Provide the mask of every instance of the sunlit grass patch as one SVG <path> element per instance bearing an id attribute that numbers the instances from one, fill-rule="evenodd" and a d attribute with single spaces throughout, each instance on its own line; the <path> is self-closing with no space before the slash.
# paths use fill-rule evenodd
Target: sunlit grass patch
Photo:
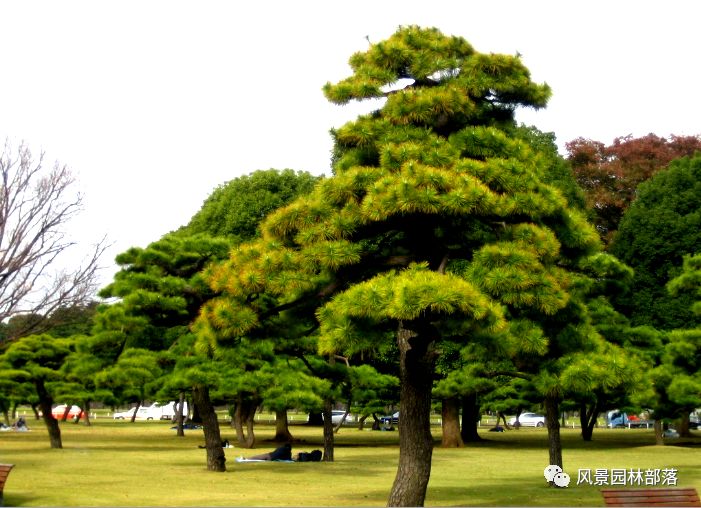
<path id="1" fill-rule="evenodd" d="M 4 490 L 6 505 L 37 506 L 337 506 L 384 506 L 396 472 L 398 453 L 398 433 L 343 428 L 336 436 L 335 463 L 235 463 L 234 458 L 274 449 L 272 426 L 258 425 L 256 450 L 226 448 L 228 472 L 216 473 L 206 471 L 202 430 L 186 431 L 185 438 L 178 438 L 168 422 L 118 422 L 97 420 L 92 427 L 62 423 L 64 450 L 50 450 L 47 435 L 40 422 L 33 422 L 30 433 L 0 433 L 0 461 L 16 464 Z M 500 433 L 480 432 L 485 442 L 458 449 L 435 448 L 426 504 L 448 506 L 601 506 L 600 486 L 576 485 L 578 469 L 642 468 L 647 469 L 677 468 L 679 485 L 701 488 L 700 438 L 685 440 L 689 446 L 654 446 L 652 430 L 596 429 L 592 443 L 582 442 L 577 430 L 563 429 L 565 471 L 572 477 L 572 484 L 566 489 L 548 488 L 542 475 L 548 459 L 545 429 L 524 429 Z M 322 448 L 321 428 L 296 425 L 290 428 L 297 441 L 293 445 L 293 453 Z M 224 424 L 221 435 L 234 443 L 235 432 Z M 438 441 L 440 427 L 432 428 Z"/>

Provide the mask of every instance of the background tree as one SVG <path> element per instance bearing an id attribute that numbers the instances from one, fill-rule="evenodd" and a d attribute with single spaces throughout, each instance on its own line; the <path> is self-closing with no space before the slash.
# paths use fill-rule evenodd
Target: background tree
<path id="1" fill-rule="evenodd" d="M 651 133 L 639 138 L 628 136 L 615 138 L 612 144 L 608 146 L 600 142 L 582 138 L 578 138 L 566 143 L 569 161 L 576 176 L 577 181 L 585 193 L 587 205 L 592 214 L 592 219 L 605 242 L 609 244 L 617 230 L 621 218 L 636 196 L 636 190 L 639 185 L 667 166 L 672 160 L 685 156 L 693 156 L 695 152 L 701 150 L 701 138 L 697 136 L 671 136 L 667 139 Z"/>
<path id="2" fill-rule="evenodd" d="M 667 285 L 667 290 L 674 296 L 683 293 L 687 293 L 695 300 L 691 307 L 692 312 L 701 316 L 701 254 L 688 255 L 683 256 L 682 272 L 676 277 L 669 281 Z"/>
<path id="3" fill-rule="evenodd" d="M 305 306 L 316 311 L 320 324 L 320 353 L 351 356 L 373 350 L 388 330 L 393 330 L 399 354 L 401 402 L 399 466 L 389 505 L 423 505 L 431 464 L 430 407 L 437 347 L 445 340 L 468 341 L 476 332 L 493 332 L 505 326 L 502 307 L 470 280 L 446 271 L 452 260 L 471 261 L 477 249 L 501 240 L 504 244 L 503 268 L 492 281 L 518 285 L 509 278 L 516 270 L 533 306 L 546 313 L 554 313 L 567 302 L 567 267 L 575 266 L 577 259 L 598 249 L 598 237 L 556 188 L 543 182 L 548 158 L 540 158 L 518 134 L 512 115 L 517 106 L 543 107 L 549 95 L 548 87 L 532 83 L 527 70 L 515 56 L 478 54 L 463 38 L 442 36 L 437 30 L 407 27 L 350 59 L 354 75 L 324 90 L 330 101 L 339 104 L 370 98 L 387 98 L 383 108 L 334 131 L 334 177 L 320 181 L 311 194 L 270 215 L 262 225 L 263 238 L 233 250 L 229 261 L 209 271 L 212 288 L 223 295 L 204 305 L 198 331 L 204 340 L 230 340 L 256 329 L 267 315 Z M 524 258 L 524 272 L 509 267 Z M 400 90 L 394 84 L 405 77 L 407 86 Z M 271 306 L 269 296 L 273 294 L 278 304 Z"/>
<path id="4" fill-rule="evenodd" d="M 671 296 L 665 288 L 667 281 L 681 273 L 684 256 L 701 251 L 701 155 L 672 161 L 667 169 L 659 172 L 648 181 L 639 185 L 637 198 L 630 206 L 620 223 L 619 230 L 610 247 L 609 251 L 631 267 L 635 272 L 631 291 L 613 300 L 616 305 L 630 320 L 632 326 L 649 325 L 661 330 L 697 327 L 701 322 L 701 316 L 695 315 L 691 309 L 695 298 L 686 292 Z"/>
<path id="5" fill-rule="evenodd" d="M 166 380 L 165 384 L 183 389 L 183 381 L 190 379 L 197 383 L 192 386 L 195 405 L 200 415 L 210 423 L 204 427 L 208 469 L 224 471 L 225 463 L 217 420 L 210 391 L 218 389 L 213 383 L 221 381 L 221 377 L 203 375 L 199 366 L 219 362 L 218 353 L 205 347 L 197 349 L 188 328 L 200 309 L 200 305 L 214 294 L 200 277 L 200 271 L 208 264 L 225 257 L 233 244 L 257 235 L 257 223 L 274 207 L 305 191 L 315 178 L 303 172 L 267 170 L 235 179 L 219 187 L 205 202 L 202 208 L 188 224 L 143 248 L 132 248 L 116 257 L 121 269 L 114 277 L 114 281 L 100 292 L 103 298 L 119 298 L 118 302 L 101 308 L 96 320 L 96 330 L 92 342 L 93 351 L 115 361 L 130 348 L 137 347 L 157 351 L 168 351 L 189 358 L 184 362 L 165 361 L 172 367 L 174 384 Z"/>
<path id="6" fill-rule="evenodd" d="M 10 368 L 2 372 L 2 377 L 28 382 L 32 384 L 38 398 L 38 403 L 43 419 L 48 431 L 51 448 L 62 448 L 62 442 L 60 428 L 58 422 L 52 415 L 52 408 L 54 397 L 50 389 L 49 383 L 53 381 L 59 381 L 63 378 L 60 369 L 64 361 L 72 351 L 73 341 L 65 338 L 59 339 L 47 334 L 26 336 L 13 342 L 0 357 L 0 362 L 7 364 Z"/>
<path id="7" fill-rule="evenodd" d="M 204 233 L 214 236 L 226 237 L 236 244 L 249 240 L 259 235 L 258 225 L 265 216 L 286 204 L 297 196 L 308 193 L 319 178 L 305 172 L 288 169 L 280 170 L 271 169 L 257 171 L 234 179 L 217 187 L 204 202 L 201 209 L 193 216 L 188 224 L 179 230 L 181 234 Z"/>
<path id="8" fill-rule="evenodd" d="M 15 151 L 7 140 L 0 156 L 0 243 L 3 247 L 0 251 L 0 322 L 18 314 L 23 314 L 36 318 L 25 320 L 21 329 L 14 328 L 12 339 L 34 332 L 44 331 L 39 326 L 55 309 L 86 304 L 93 296 L 96 289 L 96 273 L 100 257 L 105 247 L 103 242 L 98 243 L 80 267 L 60 268 L 72 254 L 71 248 L 76 244 L 68 239 L 67 225 L 81 211 L 82 197 L 73 191 L 75 181 L 68 167 L 57 162 L 50 171 L 44 168 L 43 153 L 36 160 L 23 143 Z"/>
<path id="9" fill-rule="evenodd" d="M 130 421 L 134 422 L 139 407 L 145 400 L 153 398 L 161 382 L 159 378 L 161 374 L 157 353 L 139 348 L 128 348 L 119 358 L 115 364 L 99 372 L 96 381 L 98 386 L 111 390 L 120 401 L 127 402 L 136 402 L 136 409 Z"/>

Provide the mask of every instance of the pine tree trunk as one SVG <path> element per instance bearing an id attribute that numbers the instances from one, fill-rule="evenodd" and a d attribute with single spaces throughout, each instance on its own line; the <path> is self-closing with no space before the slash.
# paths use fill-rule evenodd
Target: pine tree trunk
<path id="1" fill-rule="evenodd" d="M 202 418 L 198 407 L 194 402 L 194 395 L 193 397 L 193 401 L 192 416 L 189 421 L 195 424 L 201 424 L 202 422 Z"/>
<path id="2" fill-rule="evenodd" d="M 665 444 L 664 442 L 663 433 L 663 423 L 661 420 L 657 419 L 654 421 L 654 425 L 655 437 L 656 445 L 660 445 L 661 446 Z"/>
<path id="3" fill-rule="evenodd" d="M 276 410 L 276 432 L 274 438 L 275 441 L 282 442 L 292 442 L 294 439 L 289 430 L 289 427 L 287 414 L 287 410 Z"/>
<path id="4" fill-rule="evenodd" d="M 464 444 L 461 435 L 459 413 L 459 404 L 456 398 L 442 399 L 442 447 L 450 448 L 455 447 L 462 447 Z"/>
<path id="5" fill-rule="evenodd" d="M 358 419 L 358 430 L 364 430 L 364 425 L 368 415 L 364 415 Z"/>
<path id="6" fill-rule="evenodd" d="M 688 411 L 684 411 L 679 421 L 678 430 L 679 436 L 687 438 L 689 437 L 693 437 L 690 431 L 690 416 Z"/>
<path id="7" fill-rule="evenodd" d="M 50 442 L 50 448 L 62 449 L 62 441 L 59 423 L 52 415 L 52 409 L 53 399 L 46 389 L 44 381 L 39 379 L 35 381 L 35 386 L 39 401 L 39 407 L 41 411 L 43 419 L 46 425 L 48 431 Z"/>
<path id="8" fill-rule="evenodd" d="M 477 404 L 477 394 L 471 394 L 463 398 L 462 405 L 462 421 L 461 436 L 463 443 L 478 442 L 482 440 L 477 431 L 477 426 L 479 419 L 479 408 Z"/>
<path id="9" fill-rule="evenodd" d="M 584 441 L 592 441 L 593 431 L 595 427 L 600 409 L 598 402 L 593 403 L 592 407 L 588 410 L 586 403 L 582 402 L 580 405 L 580 416 L 581 434 Z"/>
<path id="10" fill-rule="evenodd" d="M 179 399 L 178 403 L 176 404 L 175 411 L 176 437 L 185 437 L 184 428 L 184 408 L 185 396 L 184 392 L 180 392 Z"/>
<path id="11" fill-rule="evenodd" d="M 435 355 L 431 348 L 433 343 L 428 334 L 422 335 L 405 328 L 401 322 L 397 334 L 400 356 L 400 404 L 399 435 L 400 449 L 398 469 L 388 501 L 388 506 L 423 506 L 430 476 L 433 441 L 430 430 L 431 395 L 435 368 Z"/>
<path id="12" fill-rule="evenodd" d="M 136 416 L 141 405 L 141 401 L 138 401 L 136 406 L 135 407 L 134 412 L 130 420 L 131 423 L 134 423 L 136 418 Z"/>
<path id="13" fill-rule="evenodd" d="M 91 426 L 90 415 L 90 410 L 91 406 L 89 400 L 84 400 L 83 402 L 83 406 L 84 418 L 86 426 Z"/>
<path id="14" fill-rule="evenodd" d="M 193 401 L 202 419 L 207 457 L 207 469 L 211 471 L 222 472 L 226 471 L 226 460 L 223 448 L 217 416 L 209 394 L 209 388 L 202 385 L 196 385 L 193 389 Z"/>
<path id="15" fill-rule="evenodd" d="M 324 444 L 323 461 L 328 462 L 334 462 L 334 435 L 332 417 L 332 403 L 331 399 L 324 399 L 323 418 L 323 430 Z"/>
<path id="16" fill-rule="evenodd" d="M 562 456 L 562 448 L 560 432 L 559 413 L 559 404 L 557 399 L 553 397 L 546 397 L 544 402 L 546 413 L 545 417 L 548 434 L 549 454 L 549 465 L 559 465 L 564 471 Z"/>
<path id="17" fill-rule="evenodd" d="M 236 431 L 237 439 L 239 446 L 243 448 L 252 448 L 255 443 L 255 436 L 253 430 L 253 422 L 257 406 L 257 402 L 246 400 L 239 400 L 236 405 L 236 409 L 234 415 L 234 426 Z"/>

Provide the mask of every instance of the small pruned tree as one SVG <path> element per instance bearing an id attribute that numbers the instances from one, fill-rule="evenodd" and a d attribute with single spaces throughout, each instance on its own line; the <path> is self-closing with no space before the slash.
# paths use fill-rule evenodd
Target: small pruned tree
<path id="1" fill-rule="evenodd" d="M 104 241 L 98 242 L 83 264 L 73 268 L 59 268 L 75 243 L 67 238 L 66 227 L 82 208 L 82 195 L 73 191 L 75 179 L 68 167 L 57 162 L 49 171 L 44 166 L 44 153 L 35 159 L 28 147 L 21 143 L 15 150 L 7 140 L 0 156 L 0 283 L 0 322 L 19 314 L 32 316 L 8 340 L 39 331 L 47 316 L 60 307 L 70 307 L 85 304 L 94 295 L 99 259 L 105 248 Z"/>
<path id="2" fill-rule="evenodd" d="M 48 334 L 25 336 L 11 344 L 0 357 L 0 365 L 4 365 L 0 372 L 0 379 L 7 379 L 32 384 L 38 400 L 38 405 L 47 428 L 51 448 L 62 448 L 62 442 L 60 428 L 57 421 L 52 415 L 52 405 L 55 399 L 49 384 L 64 379 L 60 369 L 63 363 L 73 350 L 74 344 L 73 338 L 55 338 Z"/>

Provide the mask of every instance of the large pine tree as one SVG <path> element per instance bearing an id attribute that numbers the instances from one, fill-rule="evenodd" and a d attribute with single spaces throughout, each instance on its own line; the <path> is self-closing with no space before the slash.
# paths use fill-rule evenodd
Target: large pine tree
<path id="1" fill-rule="evenodd" d="M 541 156 L 515 126 L 514 111 L 519 106 L 542 108 L 550 95 L 549 87 L 531 82 L 529 73 L 517 56 L 477 53 L 465 39 L 414 26 L 400 28 L 392 37 L 350 57 L 353 75 L 341 82 L 324 86 L 325 95 L 335 104 L 374 98 L 385 99 L 382 108 L 332 132 L 334 139 L 334 177 L 322 180 L 311 194 L 272 214 L 262 225 L 263 238 L 233 250 L 230 260 L 208 272 L 212 288 L 223 295 L 204 306 L 198 328 L 201 342 L 246 335 L 272 315 L 302 309 L 315 312 L 320 323 L 319 349 L 321 353 L 350 355 L 374 349 L 390 329 L 398 346 L 401 388 L 400 449 L 399 468 L 388 503 L 399 506 L 422 506 L 430 474 L 432 447 L 429 413 L 436 358 L 442 340 L 468 341 L 475 335 L 507 330 L 508 306 L 530 309 L 530 316 L 553 316 L 569 302 L 569 270 L 579 258 L 600 249 L 597 234 L 580 213 L 571 210 L 561 192 L 546 183 L 551 158 Z M 529 335 L 537 342 L 523 347 L 538 350 L 548 346 L 543 330 Z M 481 266 L 459 270 L 455 267 L 474 262 Z"/>

